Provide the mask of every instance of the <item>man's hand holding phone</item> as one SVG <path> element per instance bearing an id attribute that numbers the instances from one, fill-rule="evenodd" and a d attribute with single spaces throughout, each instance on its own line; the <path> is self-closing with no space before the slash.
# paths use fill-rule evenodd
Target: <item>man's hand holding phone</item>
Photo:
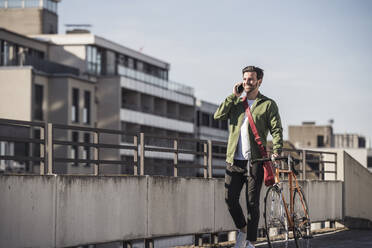
<path id="1" fill-rule="evenodd" d="M 238 97 L 240 97 L 244 90 L 243 83 L 241 82 L 239 82 L 235 84 L 233 88 L 233 94 Z"/>

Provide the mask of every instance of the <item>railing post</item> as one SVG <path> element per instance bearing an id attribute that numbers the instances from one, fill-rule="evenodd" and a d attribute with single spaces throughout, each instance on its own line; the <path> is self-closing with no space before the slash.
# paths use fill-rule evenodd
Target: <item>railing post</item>
<path id="1" fill-rule="evenodd" d="M 53 125 L 52 123 L 48 123 L 47 134 L 47 144 L 48 166 L 47 173 L 48 175 L 52 175 L 53 173 L 53 164 L 54 160 L 53 155 Z"/>
<path id="2" fill-rule="evenodd" d="M 123 248 L 132 248 L 132 246 L 131 242 L 127 241 L 126 241 L 124 242 L 123 243 Z"/>
<path id="3" fill-rule="evenodd" d="M 154 241 L 151 239 L 145 239 L 145 243 L 144 241 L 145 245 L 145 248 L 154 248 Z"/>
<path id="4" fill-rule="evenodd" d="M 203 242 L 202 235 L 199 234 L 195 234 L 194 236 L 194 240 L 195 242 L 193 243 L 197 246 L 202 246 L 203 244 Z"/>
<path id="5" fill-rule="evenodd" d="M 325 168 L 323 161 L 323 154 L 319 154 L 319 178 L 320 180 L 324 180 L 325 176 L 324 169 L 325 171 L 324 167 Z"/>
<path id="6" fill-rule="evenodd" d="M 40 139 L 44 139 L 44 142 L 42 143 L 40 143 L 40 158 L 41 156 L 44 160 L 45 161 L 40 161 L 40 175 L 44 175 L 45 173 L 45 164 L 47 163 L 46 154 L 47 154 L 46 147 L 46 136 L 47 124 L 45 121 L 44 126 L 44 127 L 40 129 Z"/>
<path id="7" fill-rule="evenodd" d="M 284 161 L 280 161 L 280 169 L 285 169 L 285 166 Z M 284 173 L 280 173 L 281 175 L 280 174 L 281 180 L 285 180 L 285 174 Z M 280 156 L 284 156 L 284 152 L 282 150 Z"/>
<path id="8" fill-rule="evenodd" d="M 98 145 L 99 143 L 99 134 L 98 132 L 94 132 L 93 135 L 93 143 Z M 99 147 L 95 147 L 94 152 L 94 160 L 98 161 L 99 159 Z M 98 162 L 94 164 L 94 175 L 97 176 L 99 175 L 99 162 Z"/>
<path id="9" fill-rule="evenodd" d="M 28 156 L 30 157 L 34 157 L 34 150 L 35 144 L 33 142 L 29 142 L 28 145 Z M 33 160 L 25 161 L 25 162 L 28 166 L 28 172 L 33 172 L 34 170 L 34 162 Z M 29 132 L 29 136 L 31 139 L 35 139 L 34 130 L 36 129 L 32 126 L 30 126 Z"/>
<path id="10" fill-rule="evenodd" d="M 138 137 L 136 134 L 134 137 L 134 145 L 136 148 L 134 150 L 133 160 L 134 164 L 134 175 L 138 175 Z"/>
<path id="11" fill-rule="evenodd" d="M 212 241 L 211 239 L 212 242 L 210 243 L 214 244 L 218 244 L 219 242 L 219 238 L 218 233 L 213 233 L 211 234 L 212 238 L 211 236 Z"/>
<path id="12" fill-rule="evenodd" d="M 209 174 L 208 178 L 212 178 L 213 177 L 212 172 L 212 141 L 210 140 L 208 140 L 208 176 Z"/>
<path id="13" fill-rule="evenodd" d="M 334 155 L 335 162 L 334 167 L 335 165 L 335 180 L 337 180 L 337 173 L 338 169 L 337 160 L 337 151 Z"/>
<path id="14" fill-rule="evenodd" d="M 207 173 L 208 159 L 208 144 L 204 142 L 204 146 L 203 144 L 204 148 L 203 150 L 204 152 L 204 168 L 203 166 L 204 172 L 204 178 L 207 178 L 208 177 Z"/>
<path id="15" fill-rule="evenodd" d="M 302 160 L 302 171 L 303 169 L 302 178 L 304 180 L 306 180 L 306 150 L 302 150 L 302 157 L 303 155 Z"/>
<path id="16" fill-rule="evenodd" d="M 144 175 L 144 158 L 145 154 L 144 147 L 145 149 L 144 138 L 144 133 L 141 132 L 140 135 L 140 175 Z"/>
<path id="17" fill-rule="evenodd" d="M 178 175 L 178 141 L 176 138 L 174 141 L 174 177 L 177 177 Z"/>

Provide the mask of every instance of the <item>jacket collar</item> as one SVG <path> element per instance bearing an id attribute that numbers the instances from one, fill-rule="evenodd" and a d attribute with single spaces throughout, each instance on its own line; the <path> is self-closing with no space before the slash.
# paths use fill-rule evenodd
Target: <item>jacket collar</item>
<path id="1" fill-rule="evenodd" d="M 265 99 L 266 97 L 259 92 L 258 93 L 256 97 L 257 101 L 257 103 L 260 101 Z M 241 101 L 243 102 L 247 100 L 247 96 L 245 95 L 242 99 L 241 97 L 242 100 Z"/>

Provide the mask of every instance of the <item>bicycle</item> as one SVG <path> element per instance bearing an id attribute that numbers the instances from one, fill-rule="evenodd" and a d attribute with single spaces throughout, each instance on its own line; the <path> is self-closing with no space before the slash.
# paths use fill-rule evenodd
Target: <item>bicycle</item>
<path id="1" fill-rule="evenodd" d="M 302 189 L 299 185 L 296 176 L 297 172 L 294 168 L 294 159 L 289 154 L 288 157 L 266 158 L 253 160 L 252 163 L 265 162 L 271 161 L 275 169 L 275 184 L 269 187 L 266 193 L 264 214 L 266 234 L 269 247 L 274 248 L 284 247 L 286 248 L 291 247 L 290 238 L 294 238 L 296 248 L 307 248 L 311 247 L 311 223 L 309 215 L 308 206 Z M 289 190 L 289 209 L 283 193 L 283 186 L 278 175 L 281 173 L 288 174 Z M 274 161 L 282 161 L 287 159 L 288 170 L 281 169 Z"/>

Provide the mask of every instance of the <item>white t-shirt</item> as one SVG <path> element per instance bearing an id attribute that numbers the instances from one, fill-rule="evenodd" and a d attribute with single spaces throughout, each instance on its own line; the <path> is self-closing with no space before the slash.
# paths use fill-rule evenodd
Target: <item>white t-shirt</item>
<path id="1" fill-rule="evenodd" d="M 251 156 L 251 152 L 250 145 L 248 127 L 249 123 L 247 115 L 245 114 L 243 123 L 241 127 L 240 134 L 236 150 L 234 157 L 234 159 L 239 160 L 250 160 Z M 255 101 L 256 100 L 248 100 L 248 98 L 247 97 L 247 101 L 251 111 L 253 111 L 251 107 Z"/>

